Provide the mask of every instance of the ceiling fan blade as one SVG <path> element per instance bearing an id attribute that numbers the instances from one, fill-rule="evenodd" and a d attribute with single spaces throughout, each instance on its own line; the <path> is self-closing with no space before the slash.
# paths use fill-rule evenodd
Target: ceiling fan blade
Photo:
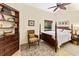
<path id="1" fill-rule="evenodd" d="M 70 4 L 72 3 L 64 3 L 61 5 L 65 6 Z"/>
<path id="2" fill-rule="evenodd" d="M 53 12 L 55 12 L 58 8 L 58 7 L 54 9 Z"/>
<path id="3" fill-rule="evenodd" d="M 55 8 L 57 6 L 51 6 L 53 7 L 49 7 L 48 9 Z"/>
<path id="4" fill-rule="evenodd" d="M 59 8 L 65 10 L 66 10 L 66 6 L 65 8 L 62 4 Z"/>
<path id="5" fill-rule="evenodd" d="M 56 3 L 56 5 L 61 5 L 61 3 Z"/>

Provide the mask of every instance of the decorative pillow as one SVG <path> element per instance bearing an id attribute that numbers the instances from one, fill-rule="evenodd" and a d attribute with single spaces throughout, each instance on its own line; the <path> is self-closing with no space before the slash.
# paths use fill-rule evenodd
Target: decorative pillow
<path id="1" fill-rule="evenodd" d="M 36 38 L 30 38 L 30 42 L 34 42 L 40 39 Z"/>
<path id="2" fill-rule="evenodd" d="M 35 34 L 29 34 L 30 39 L 31 38 L 35 37 Z"/>

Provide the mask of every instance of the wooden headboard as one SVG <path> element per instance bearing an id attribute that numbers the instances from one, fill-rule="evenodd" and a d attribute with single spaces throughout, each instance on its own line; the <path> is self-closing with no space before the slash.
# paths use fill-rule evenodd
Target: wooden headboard
<path id="1" fill-rule="evenodd" d="M 68 27 L 59 27 L 58 25 L 57 29 L 61 29 L 68 30 L 72 30 Z"/>

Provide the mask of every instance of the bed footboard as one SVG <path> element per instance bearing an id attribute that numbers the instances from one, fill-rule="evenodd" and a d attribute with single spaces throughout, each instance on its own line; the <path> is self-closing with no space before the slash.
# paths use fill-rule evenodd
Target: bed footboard
<path id="1" fill-rule="evenodd" d="M 43 40 L 55 48 L 55 52 L 57 52 L 57 43 L 55 39 L 51 37 L 53 36 L 51 35 L 49 35 L 45 33 L 42 33 L 41 36 L 42 41 Z"/>

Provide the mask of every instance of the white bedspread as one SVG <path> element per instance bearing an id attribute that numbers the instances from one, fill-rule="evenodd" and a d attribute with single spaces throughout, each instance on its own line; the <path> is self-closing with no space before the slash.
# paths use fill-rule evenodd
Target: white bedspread
<path id="1" fill-rule="evenodd" d="M 71 36 L 70 31 L 62 31 L 64 32 L 58 31 L 57 34 L 58 48 L 64 43 L 69 41 L 70 39 L 71 41 Z M 42 32 L 53 36 L 54 39 L 55 37 L 55 31 L 44 31 L 46 32 Z"/>

